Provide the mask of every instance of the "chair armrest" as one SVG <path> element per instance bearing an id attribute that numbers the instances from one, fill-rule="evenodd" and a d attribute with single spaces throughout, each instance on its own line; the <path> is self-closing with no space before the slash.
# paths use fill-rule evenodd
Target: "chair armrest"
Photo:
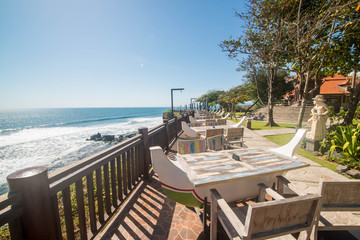
<path id="1" fill-rule="evenodd" d="M 280 195 L 280 194 L 276 192 L 266 185 L 262 183 L 261 183 L 257 185 L 259 186 L 259 192 L 258 201 L 261 202 L 265 201 L 265 193 L 266 193 L 276 200 L 284 199 L 284 197 Z"/>
<path id="2" fill-rule="evenodd" d="M 307 194 L 296 188 L 294 184 L 289 181 L 289 180 L 282 176 L 277 176 L 278 193 L 282 195 L 283 195 L 283 189 L 284 185 L 286 186 L 295 193 L 299 196 L 302 196 L 307 195 Z"/>
<path id="3" fill-rule="evenodd" d="M 211 223 L 213 223 L 214 218 L 218 218 L 217 210 L 218 206 L 222 211 L 224 219 L 221 220 L 228 222 L 233 231 L 234 229 L 238 235 L 243 237 L 247 235 L 245 231 L 245 227 L 244 225 L 236 215 L 229 205 L 226 202 L 218 192 L 215 188 L 210 190 L 211 194 L 211 196 L 212 206 L 211 204 L 212 210 L 211 215 L 212 219 Z M 228 226 L 222 226 L 225 228 Z"/>

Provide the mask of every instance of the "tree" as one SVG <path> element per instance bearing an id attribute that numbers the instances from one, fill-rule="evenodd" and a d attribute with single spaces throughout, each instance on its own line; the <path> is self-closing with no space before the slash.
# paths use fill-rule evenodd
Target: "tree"
<path id="1" fill-rule="evenodd" d="M 339 28 L 338 19 L 345 8 L 352 4 L 352 1 L 336 0 L 315 0 L 311 1 L 297 0 L 291 1 L 282 1 L 282 4 L 289 6 L 289 14 L 282 16 L 285 23 L 285 35 L 283 43 L 285 46 L 288 58 L 287 62 L 291 65 L 291 69 L 296 72 L 299 78 L 302 93 L 302 107 L 299 114 L 297 128 L 301 127 L 307 101 L 318 89 L 321 84 L 321 76 L 323 75 L 325 63 L 329 56 L 327 53 L 334 37 L 338 34 Z M 313 87 L 310 90 L 310 82 L 312 82 Z"/>
<path id="2" fill-rule="evenodd" d="M 268 97 L 268 91 L 266 71 L 263 69 L 256 69 L 256 74 L 250 73 L 244 76 L 247 78 L 247 84 L 249 84 L 253 87 L 249 89 L 248 94 L 253 101 L 259 99 L 265 102 Z M 290 82 L 285 82 L 285 78 L 289 77 L 289 73 L 287 71 L 280 69 L 277 73 L 274 79 L 273 86 L 274 97 L 274 101 L 278 101 L 282 99 L 283 95 L 284 95 L 293 89 L 293 84 Z"/>
<path id="3" fill-rule="evenodd" d="M 195 101 L 199 102 L 203 102 L 207 101 L 210 106 L 216 106 L 214 105 L 219 104 L 219 100 L 218 102 L 219 96 L 220 96 L 225 93 L 225 91 L 219 90 L 211 90 L 204 94 Z"/>
<path id="4" fill-rule="evenodd" d="M 350 92 L 349 103 L 349 107 L 344 120 L 344 124 L 351 124 L 358 104 L 360 99 L 360 83 L 355 84 L 356 78 L 356 74 L 360 69 L 360 4 L 354 3 L 343 8 L 337 19 L 338 29 L 338 34 L 334 37 L 330 47 L 327 53 L 331 56 L 326 63 L 329 70 L 328 73 L 331 75 L 338 72 L 346 77 L 352 71 L 351 80 L 351 86 L 346 89 Z"/>
<path id="5" fill-rule="evenodd" d="M 250 100 L 250 98 L 248 94 L 247 95 L 249 85 L 240 85 L 238 86 L 233 88 L 221 95 L 219 100 L 222 102 L 226 103 L 226 104 L 229 108 L 230 113 L 231 111 L 231 117 L 234 117 L 236 120 L 235 107 L 236 105 L 240 103 L 244 103 L 246 101 Z"/>
<path id="6" fill-rule="evenodd" d="M 267 126 L 277 126 L 273 118 L 274 96 L 273 84 L 279 68 L 283 67 L 285 58 L 283 54 L 282 46 L 283 30 L 284 23 L 280 15 L 285 14 L 285 8 L 275 0 L 248 0 L 249 6 L 249 11 L 244 14 L 236 13 L 240 18 L 246 22 L 247 27 L 244 35 L 235 40 L 233 39 L 223 41 L 220 45 L 223 51 L 227 52 L 229 57 L 232 58 L 241 57 L 240 54 L 250 54 L 254 60 L 264 66 L 266 71 L 268 91 L 268 121 Z"/>

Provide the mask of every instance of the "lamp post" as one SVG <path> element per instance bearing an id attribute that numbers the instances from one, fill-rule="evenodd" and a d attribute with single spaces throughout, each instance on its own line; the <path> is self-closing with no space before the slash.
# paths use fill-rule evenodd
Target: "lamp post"
<path id="1" fill-rule="evenodd" d="M 171 117 L 174 118 L 173 107 L 173 91 L 181 91 L 185 89 L 183 88 L 173 88 L 175 89 L 171 89 Z"/>

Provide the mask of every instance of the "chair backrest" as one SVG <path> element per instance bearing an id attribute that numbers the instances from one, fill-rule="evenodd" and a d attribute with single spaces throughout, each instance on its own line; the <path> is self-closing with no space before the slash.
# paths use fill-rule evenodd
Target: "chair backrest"
<path id="1" fill-rule="evenodd" d="M 217 124 L 215 119 L 206 119 L 205 121 L 205 125 L 208 126 L 216 126 Z"/>
<path id="2" fill-rule="evenodd" d="M 198 139 L 194 140 L 179 140 L 177 141 L 178 153 L 181 154 L 188 154 L 204 152 L 206 151 L 206 146 L 205 139 Z"/>
<path id="3" fill-rule="evenodd" d="M 210 137 L 206 139 L 207 143 L 207 148 L 210 150 L 219 151 L 224 149 L 224 136 L 222 135 L 218 135 L 216 136 Z"/>
<path id="4" fill-rule="evenodd" d="M 206 138 L 218 135 L 224 135 L 224 129 L 222 128 L 214 128 L 212 129 L 206 129 L 205 132 L 205 138 Z"/>
<path id="5" fill-rule="evenodd" d="M 257 203 L 249 206 L 245 222 L 245 229 L 247 229 L 247 235 L 248 239 L 259 238 L 263 239 L 297 232 L 305 230 L 311 231 L 315 221 L 315 217 L 320 205 L 321 195 L 309 195 L 302 196 L 279 200 Z"/>
<path id="6" fill-rule="evenodd" d="M 246 118 L 246 116 L 243 116 L 241 120 L 236 124 L 235 123 L 234 127 L 241 127 L 241 126 L 245 120 Z"/>
<path id="7" fill-rule="evenodd" d="M 218 126 L 219 125 L 226 125 L 226 121 L 228 120 L 224 119 L 218 119 L 216 121 Z"/>
<path id="8" fill-rule="evenodd" d="M 244 128 L 229 128 L 227 129 L 227 133 L 226 135 L 229 141 L 230 140 L 237 139 L 241 139 L 243 137 L 244 133 Z"/>
<path id="9" fill-rule="evenodd" d="M 298 130 L 295 135 L 290 141 L 290 142 L 283 146 L 277 148 L 271 149 L 270 149 L 271 151 L 279 153 L 286 156 L 291 157 L 293 156 L 297 148 L 300 144 L 302 140 L 305 136 L 305 134 L 307 130 L 302 128 L 303 129 L 298 129 Z"/>
<path id="10" fill-rule="evenodd" d="M 197 122 L 195 123 L 188 123 L 187 125 L 190 127 L 196 127 L 203 126 L 203 124 L 199 122 L 200 123 Z"/>
<path id="11" fill-rule="evenodd" d="M 196 123 L 196 121 L 194 117 L 190 115 L 189 118 L 190 123 Z"/>
<path id="12" fill-rule="evenodd" d="M 334 211 L 341 210 L 355 210 L 360 211 L 360 180 L 346 180 L 344 181 L 323 181 L 320 185 L 320 193 L 322 196 L 322 210 Z"/>
<path id="13" fill-rule="evenodd" d="M 223 119 L 227 119 L 230 115 L 230 113 L 228 113 L 223 117 L 221 118 Z"/>
<path id="14" fill-rule="evenodd" d="M 182 125 L 182 129 L 184 133 L 187 137 L 194 138 L 195 138 L 199 137 L 197 133 L 192 129 L 189 126 L 186 122 L 182 121 L 181 123 Z"/>

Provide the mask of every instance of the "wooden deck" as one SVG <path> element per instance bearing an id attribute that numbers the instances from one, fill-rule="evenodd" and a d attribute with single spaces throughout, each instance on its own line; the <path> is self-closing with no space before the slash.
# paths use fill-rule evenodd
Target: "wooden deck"
<path id="1" fill-rule="evenodd" d="M 168 198 L 161 188 L 159 180 L 156 174 L 151 174 L 148 180 L 143 183 L 139 188 L 137 192 L 123 209 L 117 214 L 116 214 L 111 222 L 103 232 L 95 239 L 151 239 L 158 240 L 167 239 L 187 240 L 199 239 L 197 240 L 208 239 L 204 236 L 202 223 L 199 217 L 193 208 L 189 208 L 181 204 L 179 204 Z M 173 158 L 177 154 L 176 141 L 167 153 L 169 158 Z"/>
<path id="2" fill-rule="evenodd" d="M 125 206 L 113 218 L 103 232 L 96 237 L 96 239 L 148 239 L 161 240 L 165 239 L 176 240 L 201 240 L 210 239 L 203 232 L 202 222 L 200 218 L 193 208 L 189 208 L 168 198 L 161 188 L 159 180 L 156 174 L 152 173 L 147 181 L 143 183 Z M 341 239 L 356 240 L 356 238 L 347 231 L 338 231 L 336 232 L 319 232 L 318 239 L 323 240 L 333 240 Z M 173 159 L 177 152 L 177 145 L 175 141 L 167 153 L 168 157 Z M 218 239 L 228 239 L 220 224 Z M 247 136 L 248 143 L 251 143 L 252 137 Z M 260 139 L 253 139 L 258 145 Z M 280 239 L 288 239 L 290 238 L 284 237 Z M 179 139 L 183 139 L 181 135 Z M 264 144 L 268 141 L 265 140 Z M 206 224 L 209 226 L 209 222 Z"/>

